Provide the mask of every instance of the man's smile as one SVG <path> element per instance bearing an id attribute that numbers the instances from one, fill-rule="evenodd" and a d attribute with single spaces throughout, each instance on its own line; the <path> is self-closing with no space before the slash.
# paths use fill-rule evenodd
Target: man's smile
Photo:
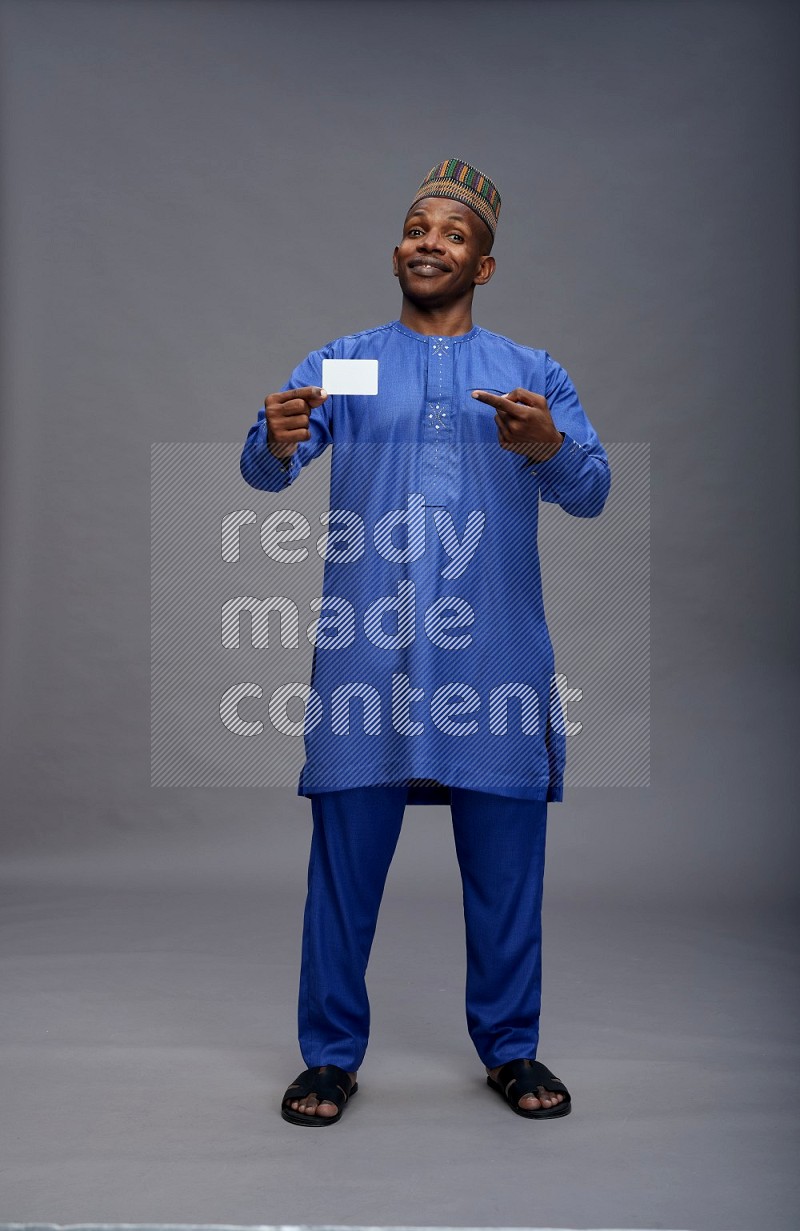
<path id="1" fill-rule="evenodd" d="M 413 258 L 408 263 L 408 267 L 412 272 L 426 276 L 431 276 L 443 272 L 449 272 L 448 267 L 442 262 L 434 258 Z"/>

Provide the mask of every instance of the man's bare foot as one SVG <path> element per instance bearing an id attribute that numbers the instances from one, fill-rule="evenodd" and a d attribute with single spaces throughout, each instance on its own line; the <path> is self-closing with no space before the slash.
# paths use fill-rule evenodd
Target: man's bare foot
<path id="1" fill-rule="evenodd" d="M 287 1105 L 302 1114 L 325 1116 L 333 1116 L 339 1111 L 335 1103 L 325 1100 L 320 1103 L 317 1098 L 316 1093 L 312 1092 L 302 1098 L 290 1101 Z M 352 1089 L 357 1077 L 357 1073 L 349 1073 Z M 330 1066 L 319 1066 L 323 1069 Z"/>
<path id="2" fill-rule="evenodd" d="M 525 1094 L 518 1101 L 518 1106 L 525 1110 L 535 1110 L 541 1108 L 547 1109 L 564 1101 L 564 1095 L 559 1092 L 548 1091 L 544 1086 L 537 1087 L 539 1097 L 533 1094 Z M 497 1082 L 498 1074 L 502 1065 L 492 1069 L 486 1067 L 486 1072 Z"/>

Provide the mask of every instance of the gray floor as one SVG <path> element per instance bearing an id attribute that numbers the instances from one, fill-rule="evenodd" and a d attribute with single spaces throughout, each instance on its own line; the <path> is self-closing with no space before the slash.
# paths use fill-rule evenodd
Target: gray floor
<path id="1" fill-rule="evenodd" d="M 166 841 L 66 856 L 48 865 L 33 855 L 8 862 L 2 885 L 0 1160 L 0 1218 L 10 1222 L 124 1222 L 670 1228 L 767 1231 L 796 1226 L 796 1034 L 789 1008 L 796 982 L 792 917 L 777 904 L 693 906 L 682 898 L 622 901 L 558 886 L 559 833 L 554 832 L 552 890 L 546 882 L 543 1021 L 539 1056 L 567 1081 L 574 1097 L 574 1114 L 549 1124 L 516 1117 L 488 1087 L 466 1031 L 463 1006 L 464 946 L 459 881 L 444 809 L 409 809 L 390 874 L 369 970 L 373 1031 L 357 1094 L 338 1126 L 314 1132 L 288 1125 L 277 1114 L 281 1093 L 304 1066 L 296 1044 L 295 1017 L 306 854 L 310 825 L 296 821 L 304 801 L 294 801 L 278 853 L 266 833 L 230 827 L 222 843 Z M 430 877 L 413 878 L 422 850 Z"/>

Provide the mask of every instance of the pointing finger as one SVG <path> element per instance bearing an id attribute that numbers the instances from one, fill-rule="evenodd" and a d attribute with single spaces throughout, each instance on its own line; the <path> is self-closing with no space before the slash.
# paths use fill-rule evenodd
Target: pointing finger
<path id="1" fill-rule="evenodd" d="M 475 389 L 472 393 L 472 397 L 496 408 L 500 406 L 505 400 L 501 395 L 494 394 L 481 390 Z"/>
<path id="2" fill-rule="evenodd" d="M 525 418 L 525 410 L 517 403 L 511 401 L 509 396 L 492 394 L 485 391 L 477 390 L 471 395 L 477 399 L 483 401 L 495 408 L 499 417 L 507 424 L 516 421 L 520 421 Z"/>
<path id="3" fill-rule="evenodd" d="M 537 407 L 546 408 L 546 402 L 543 398 L 526 390 L 516 389 L 505 395 L 494 394 L 483 390 L 474 390 L 471 396 L 493 406 L 505 416 L 513 419 L 526 418 L 525 410 L 529 407 Z M 525 399 L 519 396 L 525 394 Z"/>

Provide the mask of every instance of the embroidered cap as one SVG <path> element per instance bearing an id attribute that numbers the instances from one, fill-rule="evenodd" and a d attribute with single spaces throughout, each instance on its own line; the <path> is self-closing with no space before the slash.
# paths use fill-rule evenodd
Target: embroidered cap
<path id="1" fill-rule="evenodd" d="M 501 200 L 497 188 L 489 178 L 468 163 L 455 159 L 447 159 L 432 168 L 419 187 L 412 204 L 425 197 L 443 197 L 458 200 L 472 209 L 486 223 L 494 237 L 500 210 Z"/>

